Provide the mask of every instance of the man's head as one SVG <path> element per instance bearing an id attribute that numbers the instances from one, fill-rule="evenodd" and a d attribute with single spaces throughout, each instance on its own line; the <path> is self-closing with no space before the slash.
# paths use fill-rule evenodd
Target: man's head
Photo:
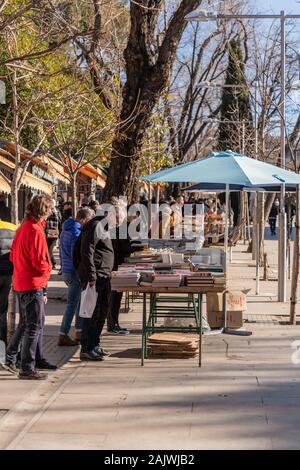
<path id="1" fill-rule="evenodd" d="M 51 196 L 44 194 L 39 195 L 35 195 L 28 204 L 25 211 L 25 220 L 33 220 L 38 221 L 47 219 L 51 213 L 53 208 L 53 201 Z"/>
<path id="2" fill-rule="evenodd" d="M 67 210 L 72 208 L 72 203 L 69 201 L 65 202 L 64 201 L 63 208 L 65 210 Z"/>
<path id="3" fill-rule="evenodd" d="M 184 197 L 182 195 L 178 195 L 175 200 L 176 200 L 176 202 L 179 206 L 183 207 L 184 205 Z"/>
<path id="4" fill-rule="evenodd" d="M 174 196 L 168 196 L 166 200 L 166 203 L 170 205 L 172 205 L 175 201 L 176 200 L 172 197 Z"/>
<path id="5" fill-rule="evenodd" d="M 76 219 L 82 226 L 84 225 L 95 216 L 95 212 L 91 209 L 87 207 L 83 208 L 78 210 L 76 215 Z"/>
<path id="6" fill-rule="evenodd" d="M 89 202 L 88 207 L 96 213 L 99 208 L 100 208 L 100 204 L 99 201 L 95 200 Z"/>

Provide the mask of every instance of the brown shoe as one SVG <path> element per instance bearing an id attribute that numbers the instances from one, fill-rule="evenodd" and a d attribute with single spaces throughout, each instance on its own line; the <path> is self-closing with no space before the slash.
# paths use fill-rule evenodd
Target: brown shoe
<path id="1" fill-rule="evenodd" d="M 81 338 L 81 331 L 76 331 L 74 337 L 74 341 L 78 342 L 76 343 L 79 344 L 80 344 Z"/>
<path id="2" fill-rule="evenodd" d="M 78 343 L 70 338 L 68 335 L 61 335 L 63 334 L 59 335 L 58 343 L 58 346 L 63 346 L 61 347 L 68 346 L 77 346 Z"/>
<path id="3" fill-rule="evenodd" d="M 29 372 L 24 372 L 20 371 L 18 375 L 18 378 L 24 380 L 46 380 L 48 376 L 47 374 L 38 372 L 39 371 L 34 370 Z"/>

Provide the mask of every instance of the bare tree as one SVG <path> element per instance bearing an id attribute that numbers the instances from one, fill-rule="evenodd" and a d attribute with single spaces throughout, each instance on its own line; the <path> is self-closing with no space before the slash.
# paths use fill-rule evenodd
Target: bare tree
<path id="1" fill-rule="evenodd" d="M 181 0 L 177 8 L 169 20 L 165 33 L 160 35 L 159 46 L 155 51 L 156 42 L 154 38 L 158 27 L 163 4 L 162 0 L 137 0 L 130 3 L 131 27 L 128 42 L 124 53 L 126 68 L 126 82 L 123 93 L 123 101 L 119 119 L 127 125 L 120 125 L 112 145 L 112 155 L 104 197 L 109 198 L 114 195 L 122 194 L 127 195 L 130 201 L 132 195 L 137 168 L 146 128 L 149 123 L 149 118 L 162 92 L 167 86 L 178 45 L 186 25 L 185 16 L 201 4 L 201 0 Z"/>

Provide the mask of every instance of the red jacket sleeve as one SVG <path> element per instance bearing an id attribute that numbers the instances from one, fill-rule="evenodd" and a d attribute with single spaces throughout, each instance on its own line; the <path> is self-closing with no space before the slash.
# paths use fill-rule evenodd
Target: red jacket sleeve
<path id="1" fill-rule="evenodd" d="M 32 230 L 30 238 L 30 248 L 31 258 L 32 264 L 35 269 L 42 274 L 50 273 L 51 269 L 49 259 L 49 255 L 45 235 L 42 231 L 38 230 Z"/>

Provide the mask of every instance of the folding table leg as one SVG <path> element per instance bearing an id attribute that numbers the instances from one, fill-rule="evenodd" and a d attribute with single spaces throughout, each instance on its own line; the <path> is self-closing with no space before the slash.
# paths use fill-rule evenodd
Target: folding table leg
<path id="1" fill-rule="evenodd" d="M 203 295 L 202 294 L 198 294 L 198 314 L 200 330 L 199 339 L 199 367 L 201 367 L 202 363 L 202 299 Z"/>
<path id="2" fill-rule="evenodd" d="M 143 294 L 143 314 L 142 333 L 142 339 L 141 364 L 143 367 L 144 363 L 146 346 L 146 314 L 147 314 L 146 310 L 147 304 L 147 299 L 145 291 Z"/>

